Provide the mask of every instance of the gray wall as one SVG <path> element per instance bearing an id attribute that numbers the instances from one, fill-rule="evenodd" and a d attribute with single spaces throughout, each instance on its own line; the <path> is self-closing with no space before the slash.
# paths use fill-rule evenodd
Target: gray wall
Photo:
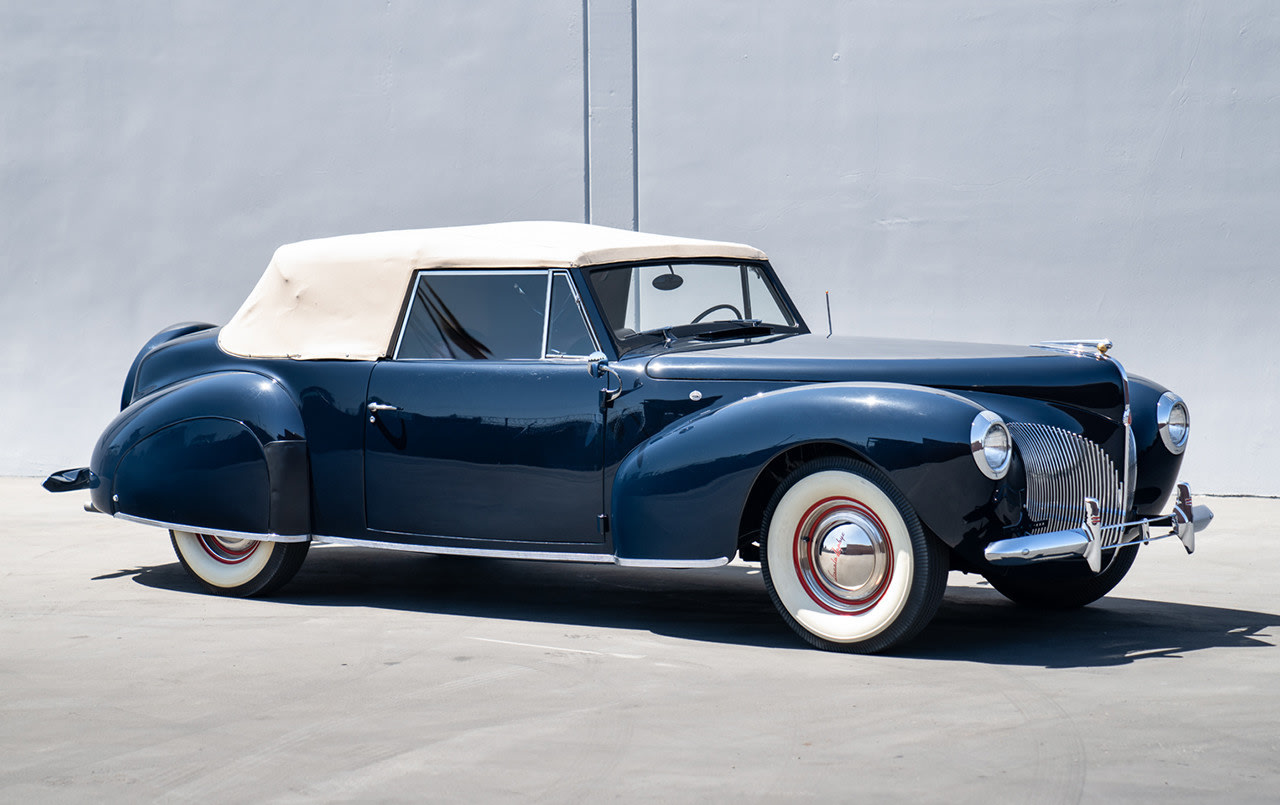
<path id="1" fill-rule="evenodd" d="M 838 332 L 1027 343 L 1049 338 L 1106 336 L 1132 372 L 1155 377 L 1189 399 L 1195 428 L 1185 475 L 1201 491 L 1280 495 L 1274 455 L 1280 444 L 1276 254 L 1280 252 L 1280 6 L 1270 2 L 1024 3 L 677 2 L 616 0 L 299 6 L 267 3 L 202 4 L 38 6 L 0 0 L 0 263 L 8 290 L 0 302 L 0 473 L 34 474 L 81 463 L 114 409 L 127 363 L 146 336 L 175 319 L 227 320 L 252 285 L 276 244 L 306 237 L 367 230 L 532 218 L 592 220 L 654 231 L 747 241 L 769 252 L 813 326 L 825 324 L 822 293 L 830 289 Z"/>

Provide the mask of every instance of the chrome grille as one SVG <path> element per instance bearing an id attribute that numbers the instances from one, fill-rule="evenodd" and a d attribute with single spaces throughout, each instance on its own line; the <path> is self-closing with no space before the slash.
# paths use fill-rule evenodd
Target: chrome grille
<path id="1" fill-rule="evenodd" d="M 1124 490 L 1123 477 L 1106 453 L 1095 443 L 1074 433 L 1055 427 L 1032 423 L 1010 422 L 1008 426 L 1021 454 L 1027 477 L 1027 511 L 1034 521 L 1045 521 L 1044 525 L 1033 529 L 1032 534 L 1078 528 L 1085 519 L 1084 498 L 1089 496 L 1099 501 L 1103 528 L 1124 522 Z M 1122 529 L 1103 530 L 1103 546 L 1108 547 L 1119 544 L 1123 534 Z"/>

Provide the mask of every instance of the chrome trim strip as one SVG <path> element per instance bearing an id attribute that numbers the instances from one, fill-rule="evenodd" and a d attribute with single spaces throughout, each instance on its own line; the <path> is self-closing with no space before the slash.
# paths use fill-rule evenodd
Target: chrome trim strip
<path id="1" fill-rule="evenodd" d="M 567 278 L 569 287 L 574 297 L 580 314 L 593 343 L 594 351 L 599 351 L 601 348 L 601 341 L 591 325 L 591 320 L 587 315 L 581 295 L 574 282 L 573 276 L 566 271 L 562 272 Z"/>
<path id="2" fill-rule="evenodd" d="M 312 538 L 309 534 L 289 535 L 282 535 L 267 533 L 242 532 L 223 529 L 213 529 L 202 526 L 171 523 L 143 518 L 119 512 L 113 515 L 119 519 L 143 525 L 154 526 L 171 530 L 184 531 L 212 536 L 273 542 L 292 543 L 305 542 Z"/>
<path id="3" fill-rule="evenodd" d="M 441 555 L 470 556 L 488 558 L 604 564 L 616 564 L 620 566 L 631 567 L 686 569 L 719 567 L 728 564 L 730 560 L 723 557 L 701 560 L 630 559 L 607 554 L 512 550 L 412 544 L 377 541 L 322 535 L 315 535 L 313 539 L 320 543 Z"/>
<path id="4" fill-rule="evenodd" d="M 391 360 L 397 360 L 407 326 L 408 321 L 412 313 L 415 304 L 422 275 L 422 271 L 417 271 L 414 276 L 412 287 L 404 313 L 404 318 L 393 349 L 390 356 Z"/>
<path id="5" fill-rule="evenodd" d="M 548 271 L 544 302 L 543 315 L 543 322 L 540 354 L 543 358 L 547 357 L 549 338 L 549 332 L 552 294 L 556 273 Z"/>
<path id="6" fill-rule="evenodd" d="M 1135 491 L 1136 457 L 1136 442 L 1132 430 L 1132 418 L 1129 381 L 1127 373 L 1120 361 L 1104 353 L 1104 359 L 1112 363 L 1117 369 L 1121 377 L 1123 392 L 1123 424 L 1125 432 L 1123 476 L 1123 498 L 1124 514 L 1127 515 L 1133 504 Z"/>
<path id="7" fill-rule="evenodd" d="M 356 539 L 323 535 L 316 535 L 315 540 L 326 543 L 356 547 L 364 547 L 430 554 L 470 556 L 496 558 L 595 563 L 613 563 L 614 557 L 609 554 L 597 554 L 539 551 L 527 551 L 410 544 Z"/>
<path id="8" fill-rule="evenodd" d="M 688 569 L 720 567 L 729 564 L 730 559 L 725 557 L 719 557 L 711 559 L 689 560 L 634 559 L 632 558 L 614 557 L 613 561 L 620 566 L 629 567 L 654 568 L 684 568 Z"/>

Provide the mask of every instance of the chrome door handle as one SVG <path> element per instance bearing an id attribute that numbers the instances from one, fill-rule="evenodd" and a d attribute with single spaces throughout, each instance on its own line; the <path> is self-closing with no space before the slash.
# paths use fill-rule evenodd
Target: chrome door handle
<path id="1" fill-rule="evenodd" d="M 376 422 L 376 417 L 379 412 L 397 411 L 400 410 L 398 406 L 375 402 L 371 402 L 366 406 L 370 414 L 369 421 L 372 423 Z"/>

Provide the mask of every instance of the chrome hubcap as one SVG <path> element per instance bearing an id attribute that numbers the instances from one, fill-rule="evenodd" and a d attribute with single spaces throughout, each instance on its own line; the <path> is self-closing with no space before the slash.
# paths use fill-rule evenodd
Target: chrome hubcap
<path id="1" fill-rule="evenodd" d="M 198 538 L 203 549 L 213 558 L 225 564 L 236 564 L 242 562 L 252 555 L 261 543 L 257 540 L 238 538 L 229 538 L 200 534 Z"/>
<path id="2" fill-rule="evenodd" d="M 814 602 L 826 610 L 841 614 L 856 614 L 872 608 L 884 593 L 893 572 L 893 555 L 892 542 L 885 527 L 875 512 L 860 502 L 849 498 L 829 498 L 819 502 L 809 509 L 798 525 L 795 536 L 796 568 L 800 581 Z"/>
<path id="3" fill-rule="evenodd" d="M 888 550 L 886 539 L 873 522 L 859 512 L 840 510 L 827 515 L 815 528 L 816 557 L 814 562 L 822 578 L 827 584 L 836 587 L 842 596 L 857 596 L 875 587 L 883 580 L 887 566 Z"/>

